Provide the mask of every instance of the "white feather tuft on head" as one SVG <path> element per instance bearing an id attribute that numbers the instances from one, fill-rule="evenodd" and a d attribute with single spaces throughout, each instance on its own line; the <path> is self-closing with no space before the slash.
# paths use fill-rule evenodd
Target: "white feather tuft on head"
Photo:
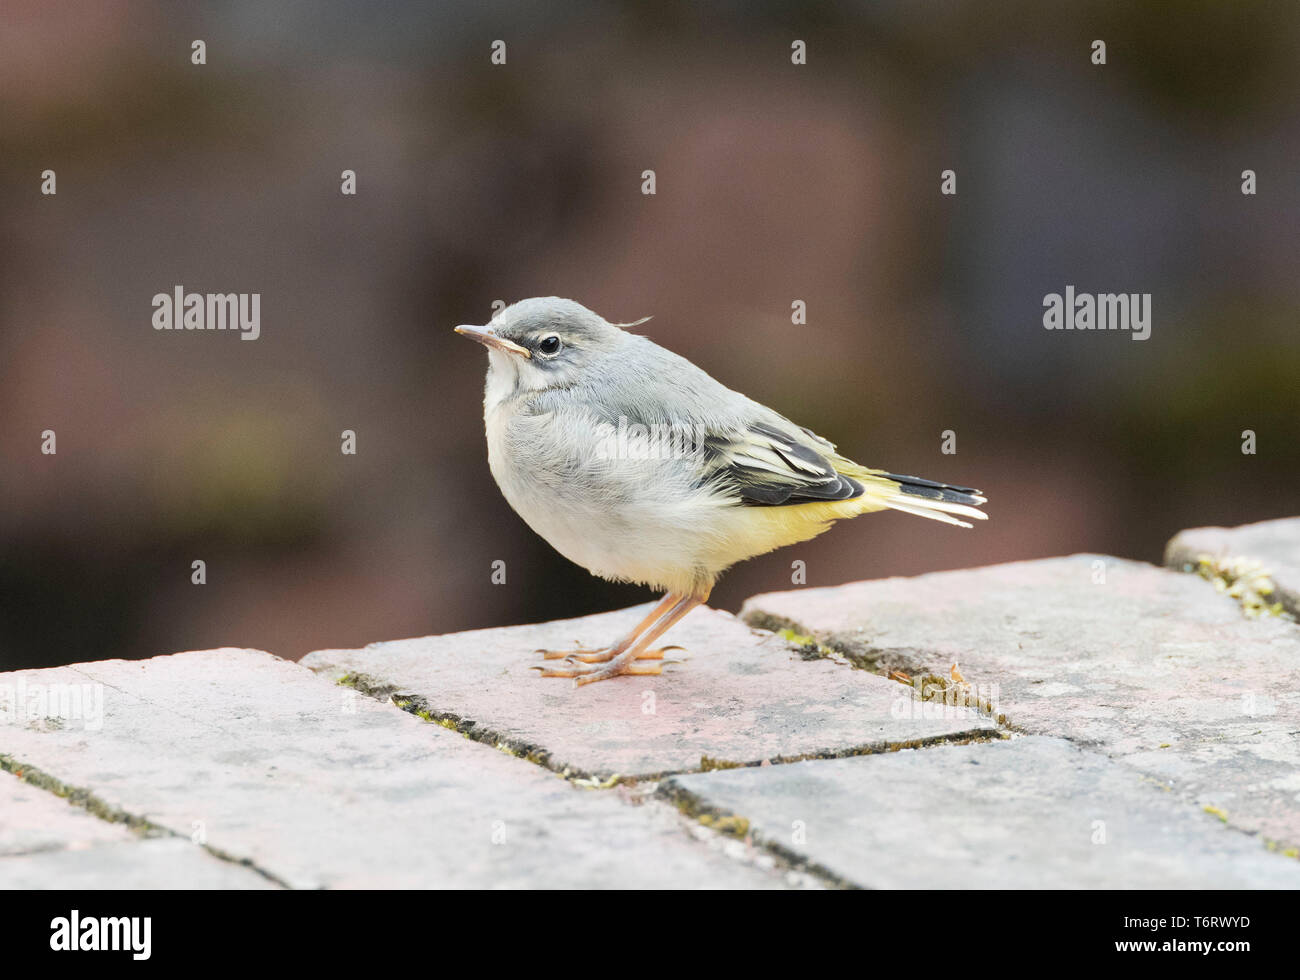
<path id="1" fill-rule="evenodd" d="M 639 326 L 647 322 L 653 318 L 652 316 L 647 316 L 632 322 L 626 323 L 611 323 L 612 326 L 618 327 L 624 329 L 628 329 Z"/>

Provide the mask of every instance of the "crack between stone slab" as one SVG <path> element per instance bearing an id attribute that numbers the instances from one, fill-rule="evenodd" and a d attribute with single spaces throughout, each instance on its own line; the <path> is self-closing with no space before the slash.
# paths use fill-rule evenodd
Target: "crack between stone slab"
<path id="1" fill-rule="evenodd" d="M 424 696 L 401 691 L 401 686 L 361 672 L 348 672 L 335 682 L 381 702 L 389 703 L 426 721 L 459 732 L 462 736 L 538 765 L 583 788 L 610 789 L 618 785 L 653 788 L 647 796 L 669 801 L 687 820 L 692 820 L 718 835 L 746 839 L 749 820 L 719 811 L 680 787 L 666 785 L 664 781 L 678 775 L 690 775 L 722 769 L 763 767 L 764 763 L 775 765 L 889 753 L 944 744 L 959 745 L 1008 739 L 1007 731 L 983 729 L 953 732 L 898 742 L 877 742 L 845 749 L 774 757 L 759 761 L 736 762 L 702 756 L 699 768 L 623 777 L 616 774 L 606 780 L 569 766 L 561 767 L 543 747 L 497 732 L 478 722 L 447 710 L 434 708 Z M 777 863 L 771 871 L 804 873 L 829 889 L 857 889 L 862 887 L 780 842 L 754 835 L 753 842 L 764 849 Z M 745 832 L 737 833 L 742 820 Z M 639 805 L 635 800 L 625 800 L 630 805 Z"/>
<path id="2" fill-rule="evenodd" d="M 754 830 L 752 820 L 740 814 L 706 803 L 701 795 L 679 785 L 660 782 L 653 795 L 675 806 L 684 818 L 698 821 L 718 833 L 752 842 L 768 851 L 787 869 L 803 873 L 818 879 L 829 888 L 863 891 L 867 886 L 860 885 L 783 843 Z M 1202 806 L 1192 799 L 1184 799 L 1185 805 L 1217 818 L 1226 832 L 1241 834 L 1261 842 L 1267 851 L 1292 859 L 1300 858 L 1300 849 L 1290 848 L 1257 832 L 1247 830 L 1229 822 L 1228 814 L 1216 807 Z M 1144 773 L 1101 752 L 1097 753 L 1116 765 L 1128 767 L 1140 781 L 1156 783 L 1163 791 L 1172 792 L 1172 788 Z M 1076 751 L 1085 752 L 1089 750 L 1076 745 Z"/>
<path id="3" fill-rule="evenodd" d="M 497 731 L 479 722 L 446 710 L 434 708 L 424 696 L 402 691 L 399 686 L 363 673 L 350 672 L 339 678 L 336 683 L 353 689 L 364 695 L 395 706 L 428 722 L 458 732 L 463 736 L 539 766 L 583 788 L 592 789 L 610 789 L 618 785 L 629 785 L 652 782 L 678 775 L 690 775 L 715 769 L 757 767 L 767 763 L 774 765 L 887 753 L 939 744 L 961 744 L 1001 740 L 1007 736 L 999 730 L 975 729 L 945 733 L 904 741 L 878 741 L 842 749 L 768 757 L 763 759 L 741 762 L 713 759 L 703 754 L 699 767 L 669 770 L 630 776 L 592 772 L 559 762 L 542 746 Z"/>
<path id="4" fill-rule="evenodd" d="M 616 774 L 604 780 L 593 774 L 567 766 L 562 767 L 552 759 L 550 752 L 537 745 L 496 732 L 477 722 L 448 711 L 432 708 L 422 695 L 401 692 L 400 687 L 363 673 L 351 672 L 340 677 L 336 683 L 349 687 L 368 697 L 388 703 L 426 721 L 458 732 L 465 738 L 482 743 L 539 766 L 584 789 L 608 790 L 621 785 L 636 791 L 637 786 L 651 790 L 643 796 L 623 797 L 621 801 L 630 806 L 642 806 L 650 798 L 665 799 L 660 794 L 661 780 L 676 775 L 687 775 L 710 770 L 705 768 L 626 777 Z M 774 868 L 757 870 L 772 874 L 790 871 L 802 873 L 832 887 L 855 887 L 786 848 L 763 845 L 775 862 Z M 706 759 L 714 764 L 711 768 L 734 768 L 762 765 L 762 762 L 746 763 L 727 763 L 701 756 L 702 767 Z M 785 758 L 773 762 L 802 761 L 806 759 L 840 757 L 827 754 Z M 701 821 L 671 800 L 685 818 Z M 842 755 L 869 754 L 865 751 L 846 751 Z M 709 827 L 712 832 L 725 834 L 725 828 Z M 691 838 L 688 827 L 682 830 Z M 879 751 L 895 750 L 894 746 Z M 912 747 L 899 744 L 897 748 Z"/>
<path id="5" fill-rule="evenodd" d="M 27 784 L 55 795 L 68 803 L 107 823 L 122 824 L 143 839 L 176 838 L 190 840 L 180 833 L 109 803 L 86 788 L 73 786 L 34 766 L 26 764 L 0 752 L 0 770 L 11 773 Z M 245 868 L 281 888 L 292 889 L 291 885 L 271 872 L 259 866 L 251 858 L 242 858 L 209 844 L 198 844 L 202 849 L 221 861 Z"/>
<path id="6" fill-rule="evenodd" d="M 756 847 L 753 842 L 730 831 L 725 825 L 721 828 L 713 825 L 707 818 L 702 820 L 659 792 L 662 783 L 646 782 L 628 786 L 619 796 L 629 806 L 662 808 L 670 813 L 677 829 L 689 839 L 691 845 L 704 847 L 725 860 L 742 864 L 762 874 L 782 876 L 786 887 L 803 888 L 810 884 L 825 888 L 828 884 L 822 877 L 806 870 L 802 862 L 796 863 L 766 847 Z M 745 843 L 747 847 L 745 853 L 737 853 L 732 846 L 737 842 Z M 755 850 L 761 851 L 767 863 L 755 859 Z"/>
<path id="7" fill-rule="evenodd" d="M 847 643 L 832 639 L 827 642 L 820 641 L 795 620 L 756 610 L 743 618 L 747 625 L 776 634 L 801 653 L 805 659 L 825 659 L 891 679 L 890 673 L 904 668 L 915 673 L 927 672 L 923 677 L 933 677 L 925 666 L 898 650 L 885 651 L 869 646 L 864 650 L 855 650 Z M 1288 841 L 1279 841 L 1239 826 L 1213 807 L 1205 806 L 1191 795 L 1178 793 L 1185 803 L 1220 818 L 1226 829 L 1255 838 L 1267 851 L 1289 858 L 1300 858 L 1300 850 Z M 1104 744 L 1095 740 L 1076 738 L 1065 733 L 1046 736 L 1061 738 L 1083 751 L 1093 751 L 1172 792 L 1174 788 L 1159 782 L 1156 778 L 1112 755 Z M 1010 721 L 1001 712 L 995 720 L 981 709 L 981 713 L 995 722 L 1002 737 L 1041 734 L 1029 731 Z M 980 739 L 972 741 L 991 741 L 996 739 Z M 879 653 L 881 657 L 873 658 L 872 653 Z"/>
<path id="8" fill-rule="evenodd" d="M 861 649 L 833 638 L 826 641 L 819 640 L 797 621 L 756 610 L 743 619 L 752 628 L 773 633 L 799 652 L 803 660 L 828 660 L 838 665 L 868 672 L 911 688 L 918 700 L 924 703 L 938 703 L 970 709 L 994 723 L 1000 731 L 1018 734 L 1027 734 L 1016 725 L 1008 722 L 1004 713 L 995 714 L 991 702 L 976 695 L 971 701 L 969 685 L 965 681 L 934 674 L 916 658 L 909 658 L 902 649 L 885 650 L 868 645 Z"/>
<path id="9" fill-rule="evenodd" d="M 487 745 L 513 757 L 523 759 L 568 779 L 595 781 L 595 775 L 568 767 L 562 767 L 551 759 L 550 752 L 539 745 L 498 732 L 481 723 L 451 711 L 433 708 L 426 697 L 413 693 L 403 692 L 399 686 L 360 672 L 349 672 L 335 680 L 338 685 L 348 687 L 368 697 L 394 706 L 425 721 L 457 732 L 467 739 Z M 601 788 L 611 788 L 619 782 L 616 778 L 607 785 L 601 784 Z"/>
<path id="10" fill-rule="evenodd" d="M 1232 822 L 1231 814 L 1222 808 L 1197 799 L 1194 794 L 1179 791 L 1165 780 L 1146 772 L 1112 755 L 1099 745 L 1092 750 L 1077 744 L 1066 736 L 1054 736 L 1062 738 L 1084 751 L 1092 751 L 1113 763 L 1127 768 L 1137 775 L 1140 782 L 1149 783 L 1164 792 L 1175 794 L 1182 804 L 1218 820 L 1224 832 L 1239 834 L 1255 840 L 1266 851 L 1285 859 L 1300 860 L 1300 846 L 1268 837 L 1261 830 L 1251 830 Z"/>
<path id="11" fill-rule="evenodd" d="M 676 807 L 685 818 L 697 821 L 717 833 L 748 841 L 769 852 L 784 869 L 807 874 L 829 888 L 845 890 L 862 890 L 861 886 L 781 842 L 754 831 L 751 821 L 746 817 L 709 805 L 698 795 L 678 785 L 661 782 L 653 795 Z"/>
<path id="12" fill-rule="evenodd" d="M 1248 829 L 1232 822 L 1231 814 L 1219 806 L 1204 803 L 1193 796 L 1179 793 L 1180 799 L 1186 804 L 1218 820 L 1225 832 L 1237 833 L 1253 839 L 1267 851 L 1285 859 L 1300 860 L 1300 848 L 1288 841 L 1282 841 L 1268 837 L 1261 831 Z M 1174 787 L 1165 785 L 1163 781 L 1131 767 L 1145 781 L 1150 781 L 1167 792 L 1177 793 Z M 1117 764 L 1126 765 L 1122 761 L 1103 753 Z"/>
<path id="13" fill-rule="evenodd" d="M 1274 582 L 1271 569 L 1262 561 L 1243 554 L 1227 554 L 1215 555 L 1204 551 L 1196 553 L 1194 561 L 1183 560 L 1174 566 L 1168 564 L 1178 556 L 1170 547 L 1165 554 L 1165 567 L 1187 574 L 1191 574 L 1211 585 L 1217 593 L 1233 600 L 1244 617 L 1248 619 L 1277 618 L 1294 623 L 1300 615 L 1300 603 L 1286 590 L 1278 588 Z"/>

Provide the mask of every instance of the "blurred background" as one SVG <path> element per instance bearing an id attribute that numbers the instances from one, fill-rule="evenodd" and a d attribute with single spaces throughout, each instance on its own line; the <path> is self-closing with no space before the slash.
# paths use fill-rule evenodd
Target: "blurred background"
<path id="1" fill-rule="evenodd" d="M 510 511 L 488 473 L 481 414 L 485 353 L 450 327 L 489 320 L 493 301 L 552 294 L 574 298 L 615 321 L 654 316 L 640 331 L 874 466 L 984 488 L 992 521 L 968 532 L 898 514 L 879 514 L 737 567 L 718 585 L 712 604 L 734 611 L 753 592 L 791 588 L 791 561 L 806 561 L 808 586 L 1087 551 L 1158 561 L 1166 538 L 1184 526 L 1242 523 L 1300 513 L 1300 179 L 1300 3 L 1001 2 L 723 3 L 177 3 L 5 0 L 0 60 L 0 667 L 37 666 L 234 644 L 297 658 L 312 649 L 585 614 L 652 599 L 648 590 L 600 582 L 558 556 Z M 261 293 L 261 338 L 151 329 L 151 298 L 180 284 L 190 291 Z M 1082 291 L 1152 293 L 1153 336 L 1044 331 L 1042 298 L 1070 284 Z M 957 196 L 939 194 L 942 170 L 957 172 Z M 57 172 L 57 196 L 39 193 L 43 170 Z M 1258 173 L 1258 195 L 1241 194 L 1242 170 Z M 792 40 L 807 41 L 807 65 L 791 65 Z M 57 455 L 40 454 L 42 430 L 56 430 Z M 356 430 L 357 455 L 340 454 L 342 430 Z M 207 42 L 207 65 L 190 64 L 192 40 Z M 1107 41 L 1107 65 L 1090 63 L 1092 40 Z M 357 195 L 340 194 L 342 170 L 357 172 Z M 207 562 L 207 585 L 191 585 L 192 560 Z M 493 40 L 507 42 L 507 65 L 489 63 Z M 807 302 L 808 324 L 791 324 L 793 300 Z M 1240 452 L 1245 428 L 1257 432 L 1257 455 Z M 657 194 L 640 193 L 644 169 L 657 172 Z M 956 431 L 957 455 L 941 454 L 943 430 Z M 507 584 L 491 584 L 492 561 L 506 561 Z"/>

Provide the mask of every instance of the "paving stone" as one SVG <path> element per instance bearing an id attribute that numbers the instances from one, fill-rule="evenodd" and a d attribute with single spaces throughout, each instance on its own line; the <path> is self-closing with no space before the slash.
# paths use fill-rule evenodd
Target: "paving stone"
<path id="1" fill-rule="evenodd" d="M 7 766 L 23 766 L 94 794 L 102 807 L 124 812 L 186 837 L 202 831 L 208 846 L 251 865 L 280 882 L 296 887 L 781 887 L 792 878 L 737 859 L 692 837 L 676 810 L 659 800 L 633 807 L 615 791 L 582 790 L 543 769 L 322 679 L 301 666 L 256 651 L 221 649 L 130 662 L 104 661 L 47 670 L 0 674 L 0 689 L 102 684 L 103 713 L 100 725 L 21 721 L 0 725 L 0 752 Z"/>
<path id="2" fill-rule="evenodd" d="M 301 663 L 332 679 L 359 674 L 383 690 L 392 686 L 437 717 L 454 717 L 477 738 L 506 742 L 557 769 L 604 779 L 611 776 L 638 777 L 700 769 L 702 757 L 736 763 L 880 750 L 921 741 L 960 737 L 992 731 L 997 726 L 967 707 L 925 714 L 912 710 L 908 688 L 833 660 L 806 660 L 781 639 L 753 631 L 730 614 L 708 609 L 692 611 L 669 635 L 669 641 L 687 647 L 690 659 L 658 676 L 622 677 L 578 688 L 568 679 L 540 678 L 529 666 L 541 662 L 534 650 L 604 645 L 633 627 L 651 607 L 645 606 L 580 619 L 379 643 L 357 650 L 326 650 L 309 654 Z"/>
<path id="3" fill-rule="evenodd" d="M 1167 545 L 1164 560 L 1165 566 L 1174 570 L 1192 572 L 1197 571 L 1201 556 L 1208 555 L 1221 566 L 1226 566 L 1236 559 L 1258 562 L 1274 586 L 1274 594 L 1264 597 L 1266 602 L 1279 601 L 1292 616 L 1300 616 L 1300 518 L 1286 518 L 1230 528 L 1212 527 L 1191 528 L 1180 532 Z"/>
<path id="4" fill-rule="evenodd" d="M 10 773 L 0 771 L 0 889 L 91 888 L 209 889 L 214 888 L 273 888 L 274 884 L 247 868 L 224 861 L 183 838 L 143 838 L 125 826 L 97 818 L 48 791 L 25 783 Z"/>
<path id="5" fill-rule="evenodd" d="M 1290 846 L 1300 843 L 1300 629 L 1273 616 L 1247 620 L 1234 600 L 1217 593 L 1200 578 L 1121 559 L 1078 556 L 758 596 L 746 602 L 742 616 L 762 626 L 787 625 L 837 647 L 861 662 L 947 676 L 954 661 L 974 688 L 993 695 L 1009 723 L 1031 733 L 1063 736 L 1122 760 L 1163 781 L 1191 800 L 1224 811 L 1232 824 Z"/>
<path id="6" fill-rule="evenodd" d="M 878 888 L 1300 888 L 1300 862 L 1264 851 L 1255 838 L 1230 828 L 1128 767 L 1060 739 L 1031 736 L 993 744 L 946 745 L 899 753 L 670 777 L 660 789 L 709 813 L 746 819 L 750 837 L 825 869 L 846 883 Z"/>

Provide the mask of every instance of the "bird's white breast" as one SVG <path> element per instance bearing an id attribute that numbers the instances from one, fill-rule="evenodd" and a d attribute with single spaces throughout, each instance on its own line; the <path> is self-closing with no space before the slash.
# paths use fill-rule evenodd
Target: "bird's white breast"
<path id="1" fill-rule="evenodd" d="M 557 412 L 533 415 L 515 411 L 519 403 L 506 399 L 486 407 L 485 418 L 490 470 L 509 504 L 535 532 L 570 560 L 603 577 L 643 582 L 664 588 L 683 588 L 697 576 L 712 524 L 706 512 L 712 509 L 697 488 L 691 488 L 691 463 L 680 460 L 633 460 L 610 457 L 598 444 L 600 437 L 595 420 L 578 413 Z"/>

